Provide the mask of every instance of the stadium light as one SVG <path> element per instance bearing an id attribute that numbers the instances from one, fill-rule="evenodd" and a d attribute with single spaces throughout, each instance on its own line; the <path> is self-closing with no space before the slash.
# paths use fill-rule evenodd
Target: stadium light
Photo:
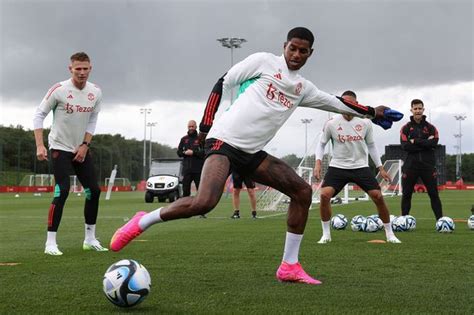
<path id="1" fill-rule="evenodd" d="M 311 119 L 303 118 L 305 119 L 301 119 L 301 121 L 305 126 L 305 157 L 307 153 L 307 130 L 308 124 L 312 122 L 312 119 Z"/>
<path id="2" fill-rule="evenodd" d="M 147 126 L 150 127 L 150 135 L 149 152 L 149 165 L 151 168 L 152 156 L 152 128 L 156 126 L 157 122 L 151 122 L 147 123 Z"/>
<path id="3" fill-rule="evenodd" d="M 458 140 L 458 144 L 459 148 L 457 157 L 456 162 L 456 171 L 457 179 L 461 179 L 462 177 L 462 136 L 461 125 L 462 121 L 466 119 L 467 117 L 466 115 L 462 114 L 460 115 L 454 115 L 454 117 L 458 122 L 459 120 L 459 133 L 454 135 L 456 138 L 460 138 Z"/>
<path id="4" fill-rule="evenodd" d="M 146 129 L 147 125 L 146 120 L 147 114 L 150 114 L 152 110 L 153 109 L 147 108 L 140 108 L 140 113 L 143 114 L 144 114 L 144 137 L 143 144 L 144 142 L 143 151 L 143 180 L 146 180 Z"/>
<path id="5" fill-rule="evenodd" d="M 247 40 L 243 38 L 229 37 L 224 37 L 226 38 L 221 38 L 217 39 L 221 44 L 222 46 L 226 48 L 230 48 L 231 54 L 231 68 L 233 65 L 233 52 L 234 48 L 240 48 L 243 43 L 247 42 Z M 231 104 L 233 100 L 233 91 L 231 88 L 231 93 L 230 100 Z"/>

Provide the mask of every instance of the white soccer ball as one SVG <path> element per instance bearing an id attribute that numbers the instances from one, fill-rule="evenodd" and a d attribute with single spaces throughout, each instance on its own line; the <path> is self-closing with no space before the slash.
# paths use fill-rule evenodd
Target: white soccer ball
<path id="1" fill-rule="evenodd" d="M 129 259 L 124 259 L 115 263 L 108 268 L 104 276 L 103 283 L 103 290 L 107 298 L 115 305 L 121 307 L 130 307 L 138 304 L 143 301 L 150 291 L 151 283 L 150 275 L 144 266 L 133 260 Z"/>
<path id="2" fill-rule="evenodd" d="M 445 216 L 443 217 L 442 217 L 437 221 L 435 226 L 436 230 L 437 231 L 441 233 L 451 233 L 453 232 L 455 228 L 455 224 L 453 220 L 449 217 Z"/>
<path id="3" fill-rule="evenodd" d="M 408 227 L 407 223 L 406 216 L 399 216 L 401 217 L 396 217 L 392 222 L 392 227 L 393 231 L 398 232 L 408 231 Z"/>
<path id="4" fill-rule="evenodd" d="M 375 218 L 369 216 L 369 217 L 366 218 L 366 222 L 364 230 L 366 232 L 371 232 L 369 233 L 375 232 L 379 230 L 379 226 Z"/>
<path id="5" fill-rule="evenodd" d="M 351 221 L 351 227 L 352 231 L 365 231 L 366 219 L 364 216 L 360 215 L 357 215 L 353 217 Z"/>
<path id="6" fill-rule="evenodd" d="M 331 227 L 336 230 L 341 230 L 345 229 L 348 223 L 348 221 L 346 217 L 342 214 L 337 214 L 331 218 Z"/>
<path id="7" fill-rule="evenodd" d="M 408 231 L 412 231 L 416 229 L 416 220 L 413 216 L 409 215 L 406 215 L 405 217 L 407 229 Z"/>
<path id="8" fill-rule="evenodd" d="M 383 222 L 380 218 L 378 214 L 373 214 L 375 215 L 371 215 L 367 218 L 369 218 L 369 217 L 374 219 L 378 225 L 378 230 L 382 230 L 384 227 Z"/>
<path id="9" fill-rule="evenodd" d="M 474 215 L 472 215 L 468 218 L 467 223 L 467 225 L 469 229 L 474 230 Z"/>

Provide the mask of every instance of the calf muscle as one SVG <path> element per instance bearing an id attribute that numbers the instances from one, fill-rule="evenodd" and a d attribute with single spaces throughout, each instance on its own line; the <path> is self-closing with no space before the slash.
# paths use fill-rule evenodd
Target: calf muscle
<path id="1" fill-rule="evenodd" d="M 208 157 L 205 162 L 202 172 L 200 185 L 196 196 L 182 198 L 167 207 L 162 209 L 161 213 L 161 217 L 164 221 L 173 220 L 181 218 L 188 218 L 197 215 L 202 215 L 212 210 L 217 204 L 221 198 L 226 180 L 229 174 L 230 162 L 226 156 L 214 154 Z"/>

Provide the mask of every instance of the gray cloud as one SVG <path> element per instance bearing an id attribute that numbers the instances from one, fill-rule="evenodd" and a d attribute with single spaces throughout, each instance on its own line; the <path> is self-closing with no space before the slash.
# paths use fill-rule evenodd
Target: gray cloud
<path id="1" fill-rule="evenodd" d="M 52 84 L 69 76 L 67 71 L 68 57 L 75 51 L 87 51 L 91 56 L 94 68 L 91 80 L 103 88 L 107 102 L 138 104 L 158 99 L 169 100 L 204 101 L 217 78 L 227 70 L 230 64 L 230 52 L 219 45 L 215 38 L 227 36 L 239 36 L 249 40 L 233 55 L 236 62 L 257 51 L 268 51 L 280 55 L 287 31 L 294 26 L 308 26 L 316 36 L 315 52 L 303 71 L 304 75 L 322 89 L 332 93 L 347 88 L 358 90 L 401 85 L 410 87 L 473 80 L 473 1 L 216 1 L 41 1 L 1 0 L 1 62 L 0 95 L 6 100 L 14 98 L 29 101 L 36 104 Z"/>

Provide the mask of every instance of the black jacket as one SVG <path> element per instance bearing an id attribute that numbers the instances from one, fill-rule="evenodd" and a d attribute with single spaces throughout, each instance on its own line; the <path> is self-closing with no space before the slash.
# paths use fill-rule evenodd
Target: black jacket
<path id="1" fill-rule="evenodd" d="M 439 140 L 439 136 L 436 127 L 426 121 L 426 116 L 423 117 L 420 123 L 416 123 L 411 115 L 410 121 L 401 128 L 400 135 L 401 147 L 406 153 L 403 168 L 406 169 L 412 169 L 416 168 L 431 169 L 435 167 L 436 160 L 435 159 L 435 149 Z M 433 139 L 427 139 L 432 135 Z M 413 138 L 414 143 L 410 142 Z"/>
<path id="2" fill-rule="evenodd" d="M 200 142 L 197 134 L 192 136 L 187 135 L 181 138 L 177 151 L 177 155 L 183 158 L 183 175 L 191 173 L 201 173 L 202 168 L 204 163 L 204 149 Z M 184 154 L 184 152 L 189 149 L 193 150 L 193 155 L 189 156 Z"/>

